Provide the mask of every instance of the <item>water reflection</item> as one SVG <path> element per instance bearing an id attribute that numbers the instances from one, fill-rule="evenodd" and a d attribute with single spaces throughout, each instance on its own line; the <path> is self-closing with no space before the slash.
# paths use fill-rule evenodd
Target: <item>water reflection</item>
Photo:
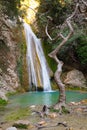
<path id="1" fill-rule="evenodd" d="M 10 107 L 16 106 L 20 106 L 25 107 L 31 105 L 52 105 L 56 103 L 58 99 L 59 93 L 58 91 L 53 91 L 49 92 L 29 92 L 22 94 L 10 97 L 10 104 L 9 102 Z M 66 94 L 66 98 L 67 102 L 69 102 L 73 101 L 77 102 L 84 99 L 87 99 L 87 93 L 84 93 L 72 91 L 67 91 Z"/>

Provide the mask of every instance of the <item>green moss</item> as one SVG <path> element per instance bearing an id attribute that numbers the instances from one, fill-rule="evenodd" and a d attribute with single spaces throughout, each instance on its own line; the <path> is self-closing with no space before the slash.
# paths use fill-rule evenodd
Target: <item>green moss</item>
<path id="1" fill-rule="evenodd" d="M 9 96 L 12 96 L 17 94 L 19 92 L 15 91 L 17 92 L 9 92 L 5 95 Z"/>
<path id="2" fill-rule="evenodd" d="M 47 41 L 43 41 L 43 43 L 42 44 L 45 55 L 46 58 L 49 66 L 52 70 L 54 73 L 56 69 L 56 65 L 57 66 L 55 61 L 47 55 L 52 51 L 52 48 L 51 43 L 50 45 Z"/>
<path id="3" fill-rule="evenodd" d="M 22 76 L 22 72 L 23 62 L 23 57 L 25 53 L 26 55 L 26 47 L 25 43 L 24 43 L 20 41 L 20 43 L 18 43 L 18 48 L 20 52 L 20 54 L 18 58 L 17 64 L 18 72 L 20 78 L 20 81 L 22 77 L 20 77 L 21 74 Z"/>
<path id="4" fill-rule="evenodd" d="M 0 106 L 3 105 L 7 105 L 7 101 L 4 100 L 0 98 Z"/>
<path id="5" fill-rule="evenodd" d="M 17 124 L 13 125 L 15 127 L 21 129 L 27 129 L 28 126 L 24 125 L 26 124 L 18 124 L 16 125 Z"/>
<path id="6" fill-rule="evenodd" d="M 63 105 L 62 108 L 62 113 L 66 114 L 70 113 L 68 109 L 66 109 Z"/>
<path id="7" fill-rule="evenodd" d="M 4 110 L 6 105 L 7 105 L 7 101 L 4 100 L 0 98 L 0 111 L 3 111 Z"/>
<path id="8" fill-rule="evenodd" d="M 69 87 L 67 84 L 66 89 L 67 90 L 72 90 L 83 91 L 87 91 L 87 88 L 82 87 L 72 86 L 69 85 Z"/>
<path id="9" fill-rule="evenodd" d="M 18 109 L 14 109 L 16 110 L 12 112 L 7 115 L 5 119 L 7 120 L 5 121 L 13 121 L 18 120 L 25 117 L 29 116 L 31 112 L 29 108 L 16 108 Z"/>
<path id="10" fill-rule="evenodd" d="M 28 74 L 27 69 L 26 56 L 26 51 L 27 47 L 26 49 L 26 43 L 24 42 L 20 42 L 18 45 L 18 46 L 20 53 L 19 57 L 17 59 L 17 70 L 20 81 L 21 86 L 28 86 Z M 23 40 L 24 40 L 24 39 L 23 38 Z"/>
<path id="11" fill-rule="evenodd" d="M 23 64 L 23 57 L 21 55 L 18 59 L 17 64 L 17 70 L 20 81 L 21 85 L 22 84 L 23 74 L 23 68 L 22 70 Z"/>
<path id="12" fill-rule="evenodd" d="M 20 5 L 20 1 L 22 0 L 11 0 L 13 1 L 9 0 L 3 0 L 5 1 L 1 0 L 0 1 L 1 9 L 1 13 L 3 10 L 3 14 L 4 13 L 11 18 L 14 18 L 14 16 L 18 16 L 19 12 L 18 14 L 19 10 L 18 12 L 18 6 Z"/>
<path id="13" fill-rule="evenodd" d="M 62 106 L 62 113 L 67 114 L 69 113 L 69 110 Z M 60 112 L 59 108 L 58 110 L 53 108 L 51 108 L 50 111 L 53 112 L 59 113 Z"/>
<path id="14" fill-rule="evenodd" d="M 52 107 L 51 109 L 50 107 L 50 111 L 53 112 L 57 112 L 58 114 L 59 110 L 57 110 Z"/>
<path id="15" fill-rule="evenodd" d="M 55 81 L 54 78 L 51 78 L 51 82 L 52 90 L 57 90 L 58 88 L 58 86 Z"/>
<path id="16" fill-rule="evenodd" d="M 19 39 L 17 46 L 19 53 L 19 55 L 17 57 L 17 72 L 19 77 L 21 88 L 22 89 L 26 91 L 29 89 L 28 76 L 27 63 L 26 58 L 26 54 L 27 48 L 25 38 L 23 32 L 23 29 L 20 25 L 19 29 L 22 30 L 20 33 L 19 31 L 19 37 L 18 41 Z"/>

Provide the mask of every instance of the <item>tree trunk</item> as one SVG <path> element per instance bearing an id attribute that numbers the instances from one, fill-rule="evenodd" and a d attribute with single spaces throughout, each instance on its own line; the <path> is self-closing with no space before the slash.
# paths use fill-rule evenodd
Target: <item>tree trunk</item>
<path id="1" fill-rule="evenodd" d="M 61 109 L 62 106 L 65 106 L 66 100 L 65 90 L 65 86 L 62 82 L 60 78 L 62 71 L 63 62 L 61 61 L 59 61 L 59 63 L 57 67 L 57 69 L 54 75 L 54 78 L 59 88 L 59 94 L 60 92 L 59 97 L 58 104 L 57 104 L 53 107 L 56 109 Z"/>

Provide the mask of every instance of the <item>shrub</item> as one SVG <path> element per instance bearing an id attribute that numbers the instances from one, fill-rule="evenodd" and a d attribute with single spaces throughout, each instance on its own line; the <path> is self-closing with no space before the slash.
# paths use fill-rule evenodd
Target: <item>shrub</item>
<path id="1" fill-rule="evenodd" d="M 85 35 L 80 36 L 77 40 L 77 43 L 76 52 L 79 60 L 82 65 L 86 65 L 87 63 L 87 36 Z"/>

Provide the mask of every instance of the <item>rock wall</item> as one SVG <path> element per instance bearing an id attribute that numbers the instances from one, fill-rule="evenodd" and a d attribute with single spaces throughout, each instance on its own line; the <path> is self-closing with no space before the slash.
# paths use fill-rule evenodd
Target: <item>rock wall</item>
<path id="1" fill-rule="evenodd" d="M 18 89 L 19 89 L 22 84 L 21 85 L 20 76 L 21 75 L 25 74 L 23 73 L 20 74 L 19 70 L 18 72 L 20 66 L 18 64 L 21 64 L 22 68 L 21 66 L 21 73 L 22 71 L 22 70 L 25 71 L 25 73 L 27 73 L 27 71 L 26 66 L 25 69 L 25 70 L 22 69 L 25 67 L 22 67 L 27 65 L 25 65 L 26 63 L 26 61 L 24 61 L 26 57 L 26 53 L 24 56 L 23 53 L 25 52 L 21 50 L 23 49 L 24 51 L 23 45 L 23 41 L 22 26 L 20 29 L 19 25 L 16 24 L 16 20 L 12 21 L 5 16 L 4 17 L 0 16 L 0 28 L 1 26 L 0 31 L 0 91 L 7 93 L 8 92 L 13 92 Z M 26 86 L 28 85 L 28 79 L 27 74 L 26 77 L 25 77 L 27 81 Z M 22 63 L 20 63 L 20 59 L 22 59 L 21 62 Z M 23 76 L 21 76 L 22 78 L 23 80 Z"/>

